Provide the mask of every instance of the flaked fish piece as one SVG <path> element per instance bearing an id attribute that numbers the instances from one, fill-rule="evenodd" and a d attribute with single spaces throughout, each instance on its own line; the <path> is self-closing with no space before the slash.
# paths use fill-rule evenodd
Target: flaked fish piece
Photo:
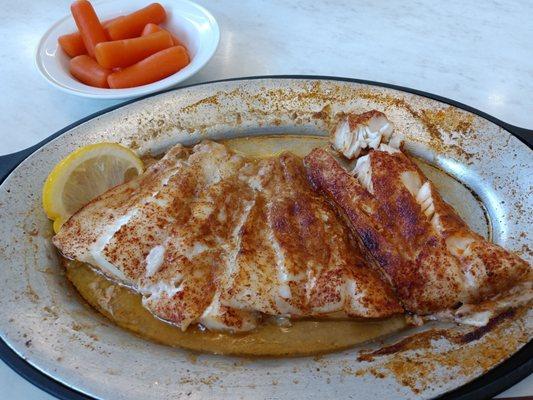
<path id="1" fill-rule="evenodd" d="M 411 159 L 395 147 L 381 144 L 378 148 L 359 158 L 353 171 L 349 170 L 324 149 L 317 149 L 305 158 L 309 178 L 315 188 L 332 202 L 372 257 L 389 279 L 406 310 L 421 315 L 432 314 L 464 305 L 481 303 L 532 279 L 531 265 L 514 254 L 486 240 L 471 230 L 457 214 L 449 204 L 445 203 L 433 185 Z M 465 317 L 467 308 L 463 307 L 455 316 L 463 322 L 469 322 Z M 532 295 L 528 288 L 529 294 L 520 298 L 528 302 Z"/>
<path id="2" fill-rule="evenodd" d="M 363 149 L 377 149 L 380 144 L 384 142 L 391 142 L 392 146 L 399 147 L 401 140 L 401 136 L 397 134 L 393 135 L 393 125 L 382 112 L 376 110 L 372 110 L 361 114 L 350 114 L 339 122 L 331 137 L 331 142 L 334 148 L 345 156 L 346 158 L 351 159 L 358 157 Z"/>
<path id="3" fill-rule="evenodd" d="M 52 241 L 67 258 L 88 263 L 110 278 L 130 287 L 142 295 L 143 305 L 159 318 L 185 329 L 192 324 L 200 324 L 212 330 L 248 331 L 255 328 L 265 316 L 320 317 L 338 314 L 347 317 L 386 317 L 402 311 L 390 287 L 363 260 L 355 247 L 350 244 L 349 234 L 325 201 L 316 195 L 309 187 L 301 159 L 291 155 L 285 155 L 267 160 L 250 160 L 234 154 L 221 144 L 205 141 L 190 150 L 177 145 L 136 179 L 112 189 L 88 204 L 66 222 Z"/>

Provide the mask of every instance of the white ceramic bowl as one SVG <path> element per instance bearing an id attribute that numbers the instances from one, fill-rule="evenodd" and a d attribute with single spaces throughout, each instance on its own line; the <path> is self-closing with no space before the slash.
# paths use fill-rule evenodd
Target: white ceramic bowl
<path id="1" fill-rule="evenodd" d="M 176 73 L 164 79 L 150 84 L 132 88 L 122 89 L 106 89 L 91 87 L 80 82 L 71 76 L 68 70 L 69 58 L 59 46 L 57 40 L 59 36 L 76 31 L 76 26 L 71 15 L 66 16 L 53 25 L 43 36 L 39 43 L 36 54 L 36 64 L 41 74 L 52 84 L 63 91 L 83 97 L 103 99 L 121 99 L 135 97 L 151 93 L 171 87 L 190 77 L 201 69 L 213 55 L 218 45 L 220 35 L 218 25 L 214 17 L 204 8 L 188 0 L 173 0 L 169 1 L 160 1 L 167 13 L 167 21 L 162 25 L 177 36 L 186 46 L 191 57 L 190 64 Z M 105 20 L 130 13 L 151 3 L 151 0 L 113 0 L 100 3 L 92 3 L 100 19 Z"/>

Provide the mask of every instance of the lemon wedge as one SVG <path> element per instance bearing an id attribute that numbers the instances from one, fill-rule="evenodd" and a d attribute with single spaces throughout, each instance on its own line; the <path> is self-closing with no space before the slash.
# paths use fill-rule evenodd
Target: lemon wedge
<path id="1" fill-rule="evenodd" d="M 53 227 L 56 234 L 64 222 L 79 209 L 104 192 L 117 185 L 121 184 L 142 173 L 143 169 L 143 164 L 140 158 L 131 150 L 121 145 L 114 143 L 101 143 L 84 146 L 74 151 L 56 165 L 47 178 L 43 187 L 42 201 L 44 210 L 48 217 L 54 221 Z"/>

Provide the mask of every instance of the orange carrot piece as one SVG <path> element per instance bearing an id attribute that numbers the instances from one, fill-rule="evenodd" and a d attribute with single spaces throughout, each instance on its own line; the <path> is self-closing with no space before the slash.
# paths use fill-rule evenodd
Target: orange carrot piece
<path id="1" fill-rule="evenodd" d="M 169 32 L 171 35 L 173 42 L 174 46 L 181 46 L 183 47 L 187 50 L 186 46 L 173 34 Z"/>
<path id="2" fill-rule="evenodd" d="M 102 23 L 102 27 L 103 25 L 104 29 L 107 29 L 109 25 L 110 25 L 116 21 L 121 19 L 125 17 L 123 16 L 117 16 L 119 17 L 112 18 L 103 22 Z"/>
<path id="3" fill-rule="evenodd" d="M 102 67 L 93 59 L 87 55 L 81 55 L 75 57 L 70 60 L 70 73 L 81 82 L 94 87 L 108 88 L 107 79 L 111 71 Z"/>
<path id="4" fill-rule="evenodd" d="M 106 29 L 109 25 L 116 21 L 121 19 L 125 17 L 123 16 L 117 16 L 119 17 L 112 18 L 103 22 L 102 21 L 102 26 Z"/>
<path id="5" fill-rule="evenodd" d="M 107 35 L 96 14 L 91 4 L 86 0 L 78 0 L 71 4 L 71 11 L 86 48 L 89 55 L 94 56 L 94 48 L 98 43 L 107 41 Z"/>
<path id="6" fill-rule="evenodd" d="M 146 24 L 151 23 L 158 24 L 164 22 L 166 18 L 166 13 L 164 8 L 158 3 L 153 3 L 142 9 L 127 15 L 122 19 L 111 24 L 108 28 L 108 32 L 111 40 L 117 40 L 133 38 L 140 36 Z"/>
<path id="7" fill-rule="evenodd" d="M 63 35 L 58 38 L 58 42 L 59 44 L 68 56 L 73 57 L 84 54 L 87 54 L 87 51 L 83 42 L 83 40 L 79 32 L 74 32 L 72 33 Z M 104 29 L 111 23 L 123 17 L 122 16 L 102 22 Z"/>
<path id="8" fill-rule="evenodd" d="M 162 31 L 166 31 L 158 25 L 153 23 L 148 23 L 145 27 L 142 32 L 141 36 L 144 36 L 155 32 Z M 179 39 L 173 34 L 169 31 L 167 30 L 170 34 L 172 38 L 175 47 L 176 46 L 181 46 L 185 47 Z"/>
<path id="9" fill-rule="evenodd" d="M 181 46 L 174 46 L 154 54 L 134 65 L 113 73 L 108 76 L 108 83 L 111 88 L 126 88 L 144 85 L 154 82 L 169 76 L 177 72 L 189 64 L 189 58 L 186 50 Z"/>
<path id="10" fill-rule="evenodd" d="M 86 54 L 87 52 L 81 36 L 78 32 L 67 34 L 63 35 L 58 38 L 58 42 L 61 47 L 66 54 L 71 57 L 75 57 L 79 55 Z"/>
<path id="11" fill-rule="evenodd" d="M 110 69 L 118 67 L 127 67 L 136 63 L 157 52 L 173 46 L 173 41 L 171 35 L 164 30 L 159 32 L 155 32 L 149 35 L 143 36 L 137 38 L 99 43 L 95 48 L 95 56 L 97 61 L 102 67 Z"/>
<path id="12" fill-rule="evenodd" d="M 146 24 L 142 31 L 141 36 L 145 36 L 150 34 L 152 33 L 159 32 L 163 30 L 159 25 L 153 23 L 149 23 L 147 24 Z"/>

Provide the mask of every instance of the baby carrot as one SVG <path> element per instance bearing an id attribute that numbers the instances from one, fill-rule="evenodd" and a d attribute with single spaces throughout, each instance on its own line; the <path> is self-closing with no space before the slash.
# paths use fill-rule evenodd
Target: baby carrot
<path id="1" fill-rule="evenodd" d="M 71 57 L 75 57 L 79 55 L 86 54 L 87 52 L 81 36 L 78 32 L 67 34 L 63 35 L 58 38 L 58 42 L 61 47 L 66 54 Z"/>
<path id="2" fill-rule="evenodd" d="M 170 34 L 165 31 L 161 31 L 136 38 L 105 42 L 99 43 L 95 48 L 95 56 L 97 61 L 102 67 L 111 69 L 118 67 L 127 67 L 157 52 L 173 46 L 173 42 Z"/>
<path id="3" fill-rule="evenodd" d="M 125 16 L 117 16 L 119 17 L 112 18 L 103 22 L 102 21 L 102 26 L 106 29 L 109 25 L 118 20 L 123 18 Z"/>
<path id="4" fill-rule="evenodd" d="M 58 42 L 59 44 L 68 56 L 73 57 L 83 54 L 87 54 L 87 51 L 83 42 L 83 40 L 79 32 L 74 32 L 72 33 L 63 35 L 58 38 Z M 118 17 L 106 21 L 101 24 L 105 28 L 111 23 L 122 17 Z"/>
<path id="5" fill-rule="evenodd" d="M 111 40 L 116 40 L 132 38 L 140 36 L 146 24 L 151 23 L 159 24 L 166 19 L 166 13 L 164 8 L 158 3 L 154 3 L 137 11 L 127 15 L 122 19 L 113 23 L 108 28 L 108 32 Z"/>
<path id="6" fill-rule="evenodd" d="M 155 32 L 162 31 L 166 31 L 158 25 L 153 23 L 148 23 L 144 28 L 142 32 L 141 36 L 144 36 Z M 181 46 L 185 47 L 182 43 L 175 35 L 168 31 L 166 32 L 169 32 L 172 38 L 174 46 Z"/>
<path id="7" fill-rule="evenodd" d="M 145 36 L 152 33 L 159 32 L 163 30 L 159 25 L 153 23 L 150 23 L 146 24 L 142 31 L 141 36 Z"/>
<path id="8" fill-rule="evenodd" d="M 174 46 L 156 53 L 137 63 L 120 71 L 112 73 L 108 77 L 108 83 L 111 88 L 126 88 L 144 85 L 154 82 L 169 76 L 175 73 L 186 66 L 189 62 L 189 58 L 185 49 L 181 46 Z"/>
<path id="9" fill-rule="evenodd" d="M 102 67 L 92 58 L 87 55 L 80 55 L 70 60 L 70 73 L 81 82 L 91 86 L 103 88 L 108 88 L 107 78 L 111 71 Z"/>
<path id="10" fill-rule="evenodd" d="M 94 48 L 97 44 L 108 40 L 106 33 L 99 20 L 91 4 L 86 0 L 78 0 L 71 4 L 71 11 L 86 48 L 89 55 L 94 56 Z"/>

